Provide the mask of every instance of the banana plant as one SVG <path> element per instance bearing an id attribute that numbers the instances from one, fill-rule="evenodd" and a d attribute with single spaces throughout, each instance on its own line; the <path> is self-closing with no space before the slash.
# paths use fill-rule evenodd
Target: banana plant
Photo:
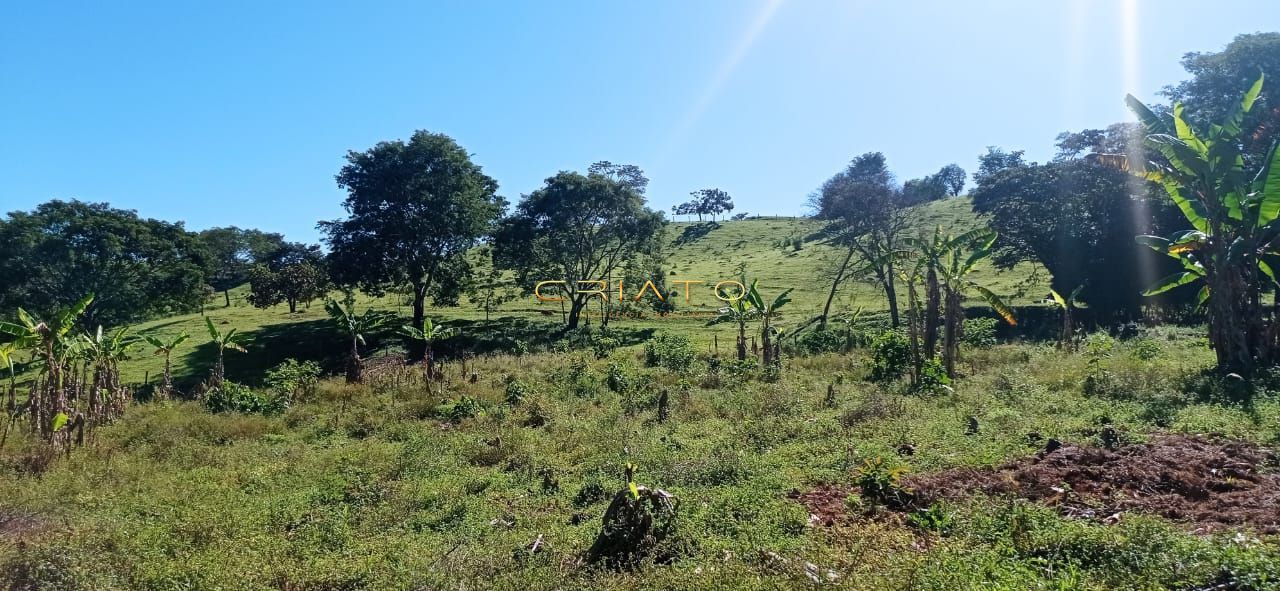
<path id="1" fill-rule="evenodd" d="M 225 368 L 224 359 L 226 350 L 248 353 L 243 344 L 243 335 L 238 333 L 236 328 L 232 328 L 226 332 L 222 332 L 215 326 L 211 318 L 206 316 L 205 321 L 210 340 L 215 345 L 217 352 L 216 364 L 211 375 L 210 386 L 216 388 L 221 386 L 225 378 Z"/>
<path id="2" fill-rule="evenodd" d="M 744 294 L 740 297 L 729 301 L 729 305 L 719 309 L 717 317 L 711 323 L 726 323 L 731 322 L 735 324 L 737 328 L 736 356 L 739 361 L 747 359 L 747 340 L 746 333 L 747 325 L 758 316 L 758 310 L 749 304 Z"/>
<path id="3" fill-rule="evenodd" d="M 1076 343 L 1073 321 L 1073 314 L 1078 297 L 1084 288 L 1083 284 L 1073 289 L 1066 298 L 1050 287 L 1050 299 L 1045 301 L 1062 311 L 1062 326 L 1058 346 L 1060 348 L 1075 351 Z"/>
<path id="4" fill-rule="evenodd" d="M 939 291 L 938 297 L 930 293 L 926 298 L 939 297 L 943 308 L 943 363 L 949 377 L 956 378 L 955 365 L 958 359 L 964 319 L 963 301 L 969 292 L 975 292 L 1003 319 L 1011 325 L 1016 325 L 1016 320 L 1009 306 L 995 293 L 974 281 L 970 276 L 977 263 L 990 256 L 998 234 L 987 228 L 980 228 L 952 236 L 943 234 L 941 228 L 937 227 L 931 240 L 912 238 L 904 240 L 904 244 L 921 254 L 917 264 L 926 278 L 926 289 L 930 292 Z M 930 324 L 935 335 L 937 324 L 937 303 L 925 303 L 925 349 L 922 353 L 927 361 L 935 354 L 929 347 Z"/>
<path id="5" fill-rule="evenodd" d="M 424 368 L 428 381 L 434 379 L 435 375 L 433 346 L 438 342 L 453 336 L 457 329 L 434 323 L 429 317 L 424 317 L 421 327 L 403 326 L 400 332 L 411 339 L 421 341 L 425 343 L 423 358 Z"/>
<path id="6" fill-rule="evenodd" d="M 363 362 L 359 354 L 359 346 L 365 344 L 365 335 L 385 327 L 393 320 L 394 315 L 390 312 L 367 309 L 362 313 L 356 313 L 354 297 L 348 296 L 341 305 L 333 300 L 326 301 L 325 310 L 337 326 L 350 340 L 351 345 L 346 368 L 346 379 L 348 383 L 358 383 L 363 379 Z"/>
<path id="7" fill-rule="evenodd" d="M 1263 87 L 1264 77 L 1260 76 L 1220 122 L 1199 131 L 1184 119 L 1184 105 L 1174 104 L 1170 118 L 1160 117 L 1131 95 L 1125 99 L 1146 129 L 1145 144 L 1159 153 L 1163 159 L 1128 167 L 1146 179 L 1161 185 L 1192 227 L 1169 237 L 1138 236 L 1137 241 L 1177 260 L 1183 269 L 1160 280 L 1143 294 L 1155 295 L 1183 285 L 1202 283 L 1197 299 L 1208 310 L 1210 339 L 1220 371 L 1248 377 L 1258 365 L 1276 361 L 1278 336 L 1275 317 L 1268 321 L 1261 305 L 1263 286 L 1276 286 L 1276 273 L 1267 259 L 1280 253 L 1280 155 L 1274 145 L 1256 175 L 1248 179 L 1241 147 L 1248 132 L 1243 126 Z"/>
<path id="8" fill-rule="evenodd" d="M 88 420 L 93 424 L 112 420 L 123 414 L 126 401 L 124 396 L 125 390 L 120 384 L 118 367 L 120 362 L 128 359 L 130 349 L 140 340 L 131 334 L 126 327 L 119 328 L 108 335 L 100 324 L 94 333 L 82 334 L 76 348 L 77 353 L 84 358 L 88 365 L 93 368 L 93 380 L 89 385 L 88 400 Z"/>
<path id="9" fill-rule="evenodd" d="M 42 363 L 44 379 L 39 388 L 34 387 L 30 397 L 32 427 L 49 439 L 68 422 L 68 399 L 65 383 L 69 357 L 74 340 L 68 336 L 79 318 L 93 302 L 93 293 L 82 298 L 70 307 L 55 314 L 52 320 L 41 320 L 20 307 L 17 311 L 17 322 L 0 321 L 0 332 L 15 337 L 14 344 L 18 349 L 32 349 L 36 359 Z"/>
<path id="10" fill-rule="evenodd" d="M 779 334 L 775 334 L 776 330 L 773 326 L 773 322 L 780 316 L 780 309 L 790 302 L 789 293 L 794 290 L 790 287 L 778 295 L 771 301 L 766 301 L 758 289 L 758 280 L 753 280 L 747 290 L 745 298 L 750 306 L 755 309 L 762 323 L 761 334 L 761 340 L 763 351 L 763 361 L 765 366 L 777 365 L 780 361 L 780 343 Z"/>
<path id="11" fill-rule="evenodd" d="M 144 338 L 148 344 L 152 346 L 154 355 L 163 355 L 164 361 L 162 387 L 160 393 L 162 397 L 169 397 L 172 393 L 173 389 L 171 369 L 171 355 L 177 348 L 191 336 L 187 333 L 183 332 L 166 340 L 153 335 L 145 335 Z"/>

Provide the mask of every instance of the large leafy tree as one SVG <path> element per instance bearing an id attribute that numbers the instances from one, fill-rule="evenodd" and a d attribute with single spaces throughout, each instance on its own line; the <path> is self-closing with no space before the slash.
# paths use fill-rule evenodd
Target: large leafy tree
<path id="1" fill-rule="evenodd" d="M 1259 77 L 1229 111 L 1205 130 L 1198 129 L 1185 118 L 1182 103 L 1174 103 L 1171 119 L 1159 116 L 1130 95 L 1126 100 L 1147 128 L 1146 143 L 1163 156 L 1162 160 L 1145 163 L 1144 177 L 1161 184 L 1192 228 L 1165 238 L 1141 235 L 1138 240 L 1178 261 L 1184 269 L 1161 280 L 1146 293 L 1154 294 L 1187 284 L 1203 282 L 1198 297 L 1208 308 L 1209 336 L 1221 371 L 1248 377 L 1259 367 L 1276 361 L 1279 322 L 1265 313 L 1261 295 L 1265 287 L 1275 285 L 1276 276 L 1272 266 L 1280 237 L 1280 153 L 1273 144 L 1256 175 L 1247 175 L 1245 153 L 1250 115 L 1263 89 L 1264 77 Z"/>
<path id="2" fill-rule="evenodd" d="M 72 305 L 87 292 L 97 294 L 85 313 L 85 325 L 118 325 L 153 315 L 197 310 L 205 296 L 205 252 L 194 235 L 178 224 L 141 218 L 133 211 L 115 209 L 106 204 L 54 200 L 40 205 L 32 212 L 12 212 L 0 224 L 0 309 L 9 310 L 22 306 L 43 316 Z"/>
<path id="3" fill-rule="evenodd" d="M 1051 287 L 1060 293 L 1069 293 L 1079 285 L 1087 285 L 1082 297 L 1099 319 L 1116 319 L 1139 316 L 1143 302 L 1140 293 L 1150 280 L 1177 268 L 1132 242 L 1133 233 L 1162 233 L 1185 227 L 1176 210 L 1166 205 L 1159 187 L 1132 179 L 1127 172 L 1077 159 L 1040 164 L 1026 164 L 1007 168 L 986 176 L 972 194 L 974 211 L 988 215 L 988 224 L 1002 235 L 992 259 L 1001 268 L 1010 268 L 1022 261 L 1041 262 L 1052 276 Z"/>
<path id="4" fill-rule="evenodd" d="M 605 281 L 634 257 L 651 255 L 659 251 L 665 219 L 662 214 L 649 209 L 642 194 L 630 183 L 599 173 L 561 172 L 546 180 L 543 187 L 524 197 L 510 217 L 504 220 L 495 238 L 494 260 L 501 268 L 514 269 L 523 284 L 530 287 L 540 281 L 562 281 L 569 305 L 567 324 L 570 329 L 577 327 L 582 312 L 598 284 L 580 285 L 578 281 Z"/>
<path id="5" fill-rule="evenodd" d="M 962 191 L 966 183 L 967 177 L 966 171 L 957 164 L 952 163 L 945 166 L 934 176 L 946 186 L 948 195 L 953 196 L 958 196 Z"/>
<path id="6" fill-rule="evenodd" d="M 281 234 L 231 226 L 206 229 L 197 234 L 206 252 L 207 278 L 209 284 L 214 290 L 223 292 L 226 306 L 230 306 L 229 290 L 248 281 L 250 272 L 255 265 L 279 266 L 283 260 L 295 257 L 300 252 L 309 251 L 314 247 L 286 242 Z M 314 250 L 314 256 L 318 258 L 318 250 Z"/>
<path id="7" fill-rule="evenodd" d="M 363 152 L 348 152 L 347 163 L 336 176 L 338 185 L 349 193 L 343 204 L 349 218 L 319 223 L 330 249 L 330 270 L 334 280 L 378 294 L 395 287 L 407 287 L 412 299 L 413 325 L 421 325 L 428 296 L 438 303 L 455 303 L 471 271 L 464 255 L 487 233 L 505 208 L 505 201 L 496 194 L 497 182 L 486 174 L 450 136 L 417 130 L 408 141 L 385 141 Z"/>
<path id="8" fill-rule="evenodd" d="M 1172 101 L 1184 104 L 1183 118 L 1198 129 L 1206 129 L 1236 112 L 1241 89 L 1247 88 L 1263 73 L 1271 82 L 1263 87 L 1254 104 L 1240 124 L 1243 133 L 1239 138 L 1244 172 L 1251 177 L 1264 166 L 1272 145 L 1280 138 L 1280 87 L 1273 82 L 1280 79 L 1280 32 L 1240 34 L 1221 51 L 1187 53 L 1181 63 L 1192 78 L 1167 88 L 1161 93 Z M 1164 109 L 1156 110 L 1167 116 Z"/>
<path id="9" fill-rule="evenodd" d="M 843 263 L 835 273 L 826 308 L 821 319 L 824 324 L 833 298 L 841 283 L 853 277 L 853 254 L 858 254 L 875 281 L 885 292 L 893 325 L 898 327 L 899 321 L 894 254 L 909 223 L 905 211 L 905 202 L 888 169 L 883 154 L 876 152 L 862 155 L 852 160 L 846 168 L 824 183 L 812 202 L 816 217 L 827 222 L 822 232 L 828 241 L 844 250 Z"/>

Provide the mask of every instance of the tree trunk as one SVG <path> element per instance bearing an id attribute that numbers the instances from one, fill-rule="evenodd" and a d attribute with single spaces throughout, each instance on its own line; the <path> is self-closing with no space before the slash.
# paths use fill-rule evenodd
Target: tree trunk
<path id="1" fill-rule="evenodd" d="M 230 307 L 229 289 L 224 289 L 225 306 L 223 307 Z"/>
<path id="2" fill-rule="evenodd" d="M 581 313 L 586 303 L 582 301 L 576 296 L 571 303 L 567 318 L 567 328 L 572 331 L 578 327 Z"/>
<path id="3" fill-rule="evenodd" d="M 426 285 L 421 283 L 414 283 L 413 288 L 412 317 L 412 326 L 416 328 L 422 328 L 425 313 L 425 299 L 427 291 Z M 426 343 L 416 340 L 412 340 L 408 351 L 409 359 L 420 357 L 425 351 Z"/>
<path id="4" fill-rule="evenodd" d="M 941 291 L 936 271 L 931 265 L 926 273 L 926 302 L 923 319 L 923 359 L 933 359 L 937 351 L 938 327 L 941 310 Z"/>
<path id="5" fill-rule="evenodd" d="M 746 328 L 745 323 L 740 322 L 737 340 L 737 359 L 744 362 L 747 357 L 747 349 Z"/>
<path id="6" fill-rule="evenodd" d="M 961 307 L 961 298 L 959 292 L 947 287 L 946 300 L 946 307 L 944 331 L 944 366 L 948 377 L 955 379 L 956 375 L 955 367 L 957 362 L 960 343 L 962 336 L 963 311 Z"/>
<path id="7" fill-rule="evenodd" d="M 359 383 L 362 379 L 362 361 L 358 352 L 358 340 L 353 337 L 351 349 L 348 360 L 346 370 L 346 379 L 347 383 Z"/>
<path id="8" fill-rule="evenodd" d="M 825 329 L 828 321 L 830 309 L 839 286 L 843 282 L 845 273 L 854 253 L 853 248 L 848 248 L 846 255 L 837 272 L 832 282 L 823 310 L 819 323 L 819 330 Z"/>
<path id="9" fill-rule="evenodd" d="M 297 298 L 288 298 L 287 301 L 289 308 L 290 315 L 296 313 L 297 303 Z"/>

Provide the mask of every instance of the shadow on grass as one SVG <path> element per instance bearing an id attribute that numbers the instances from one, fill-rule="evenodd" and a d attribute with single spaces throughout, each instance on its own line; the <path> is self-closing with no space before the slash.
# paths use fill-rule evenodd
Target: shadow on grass
<path id="1" fill-rule="evenodd" d="M 715 222 L 710 222 L 700 223 L 702 222 L 686 227 L 681 234 L 674 242 L 674 246 L 681 246 L 695 242 L 704 237 L 712 231 L 721 227 L 719 223 Z"/>

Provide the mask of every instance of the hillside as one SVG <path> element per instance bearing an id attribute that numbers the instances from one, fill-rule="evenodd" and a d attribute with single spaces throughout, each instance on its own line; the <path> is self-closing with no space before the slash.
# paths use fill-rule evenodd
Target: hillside
<path id="1" fill-rule="evenodd" d="M 821 223 L 805 218 L 757 218 L 712 223 L 674 222 L 668 228 L 668 283 L 684 280 L 706 282 L 693 288 L 689 305 L 677 295 L 677 312 L 671 316 L 613 320 L 615 327 L 651 333 L 662 330 L 683 332 L 702 347 L 732 342 L 733 328 L 727 325 L 706 326 L 706 317 L 721 305 L 711 292 L 716 281 L 737 279 L 742 273 L 749 279 L 757 279 L 767 296 L 791 287 L 792 302 L 785 311 L 783 327 L 797 325 L 819 313 L 827 295 L 832 266 L 838 262 L 837 250 L 813 238 Z M 290 315 L 283 304 L 265 310 L 252 307 L 246 301 L 247 287 L 232 290 L 232 306 L 224 308 L 220 294 L 204 312 L 221 327 L 233 327 L 250 337 L 250 355 L 227 354 L 228 373 L 240 379 L 255 380 L 264 370 L 287 358 L 326 360 L 336 365 L 344 349 L 335 339 L 319 301 Z M 966 198 L 954 198 L 917 206 L 910 215 L 918 232 L 931 232 L 937 226 L 957 233 L 979 226 Z M 983 261 L 974 273 L 975 279 L 1016 304 L 1031 304 L 1045 293 L 1044 285 L 1022 286 L 1032 272 L 1029 264 L 1004 272 Z M 553 330 L 561 309 L 557 304 L 536 301 L 529 295 L 505 304 L 492 314 L 491 328 L 499 327 L 498 318 L 515 318 Z M 840 291 L 832 311 L 855 310 L 878 311 L 887 308 L 881 290 L 869 281 L 852 281 Z M 140 334 L 174 334 L 185 331 L 194 336 L 190 343 L 203 343 L 206 332 L 201 312 L 148 321 L 135 327 Z M 206 344 L 182 349 L 174 355 L 175 375 L 190 381 L 202 377 L 214 361 L 214 349 Z M 465 300 L 457 307 L 431 308 L 429 314 L 440 320 L 480 329 L 485 314 L 473 303 Z M 159 357 L 137 355 L 123 366 L 125 380 L 139 382 L 159 376 L 164 364 Z M 359 304 L 409 314 L 405 298 L 389 295 L 381 298 L 360 297 Z M 627 286 L 626 292 L 633 295 L 640 286 Z M 687 312 L 699 313 L 697 317 L 684 317 Z M 1016 298 L 1020 288 L 1028 295 Z M 799 249 L 788 244 L 799 241 Z"/>

